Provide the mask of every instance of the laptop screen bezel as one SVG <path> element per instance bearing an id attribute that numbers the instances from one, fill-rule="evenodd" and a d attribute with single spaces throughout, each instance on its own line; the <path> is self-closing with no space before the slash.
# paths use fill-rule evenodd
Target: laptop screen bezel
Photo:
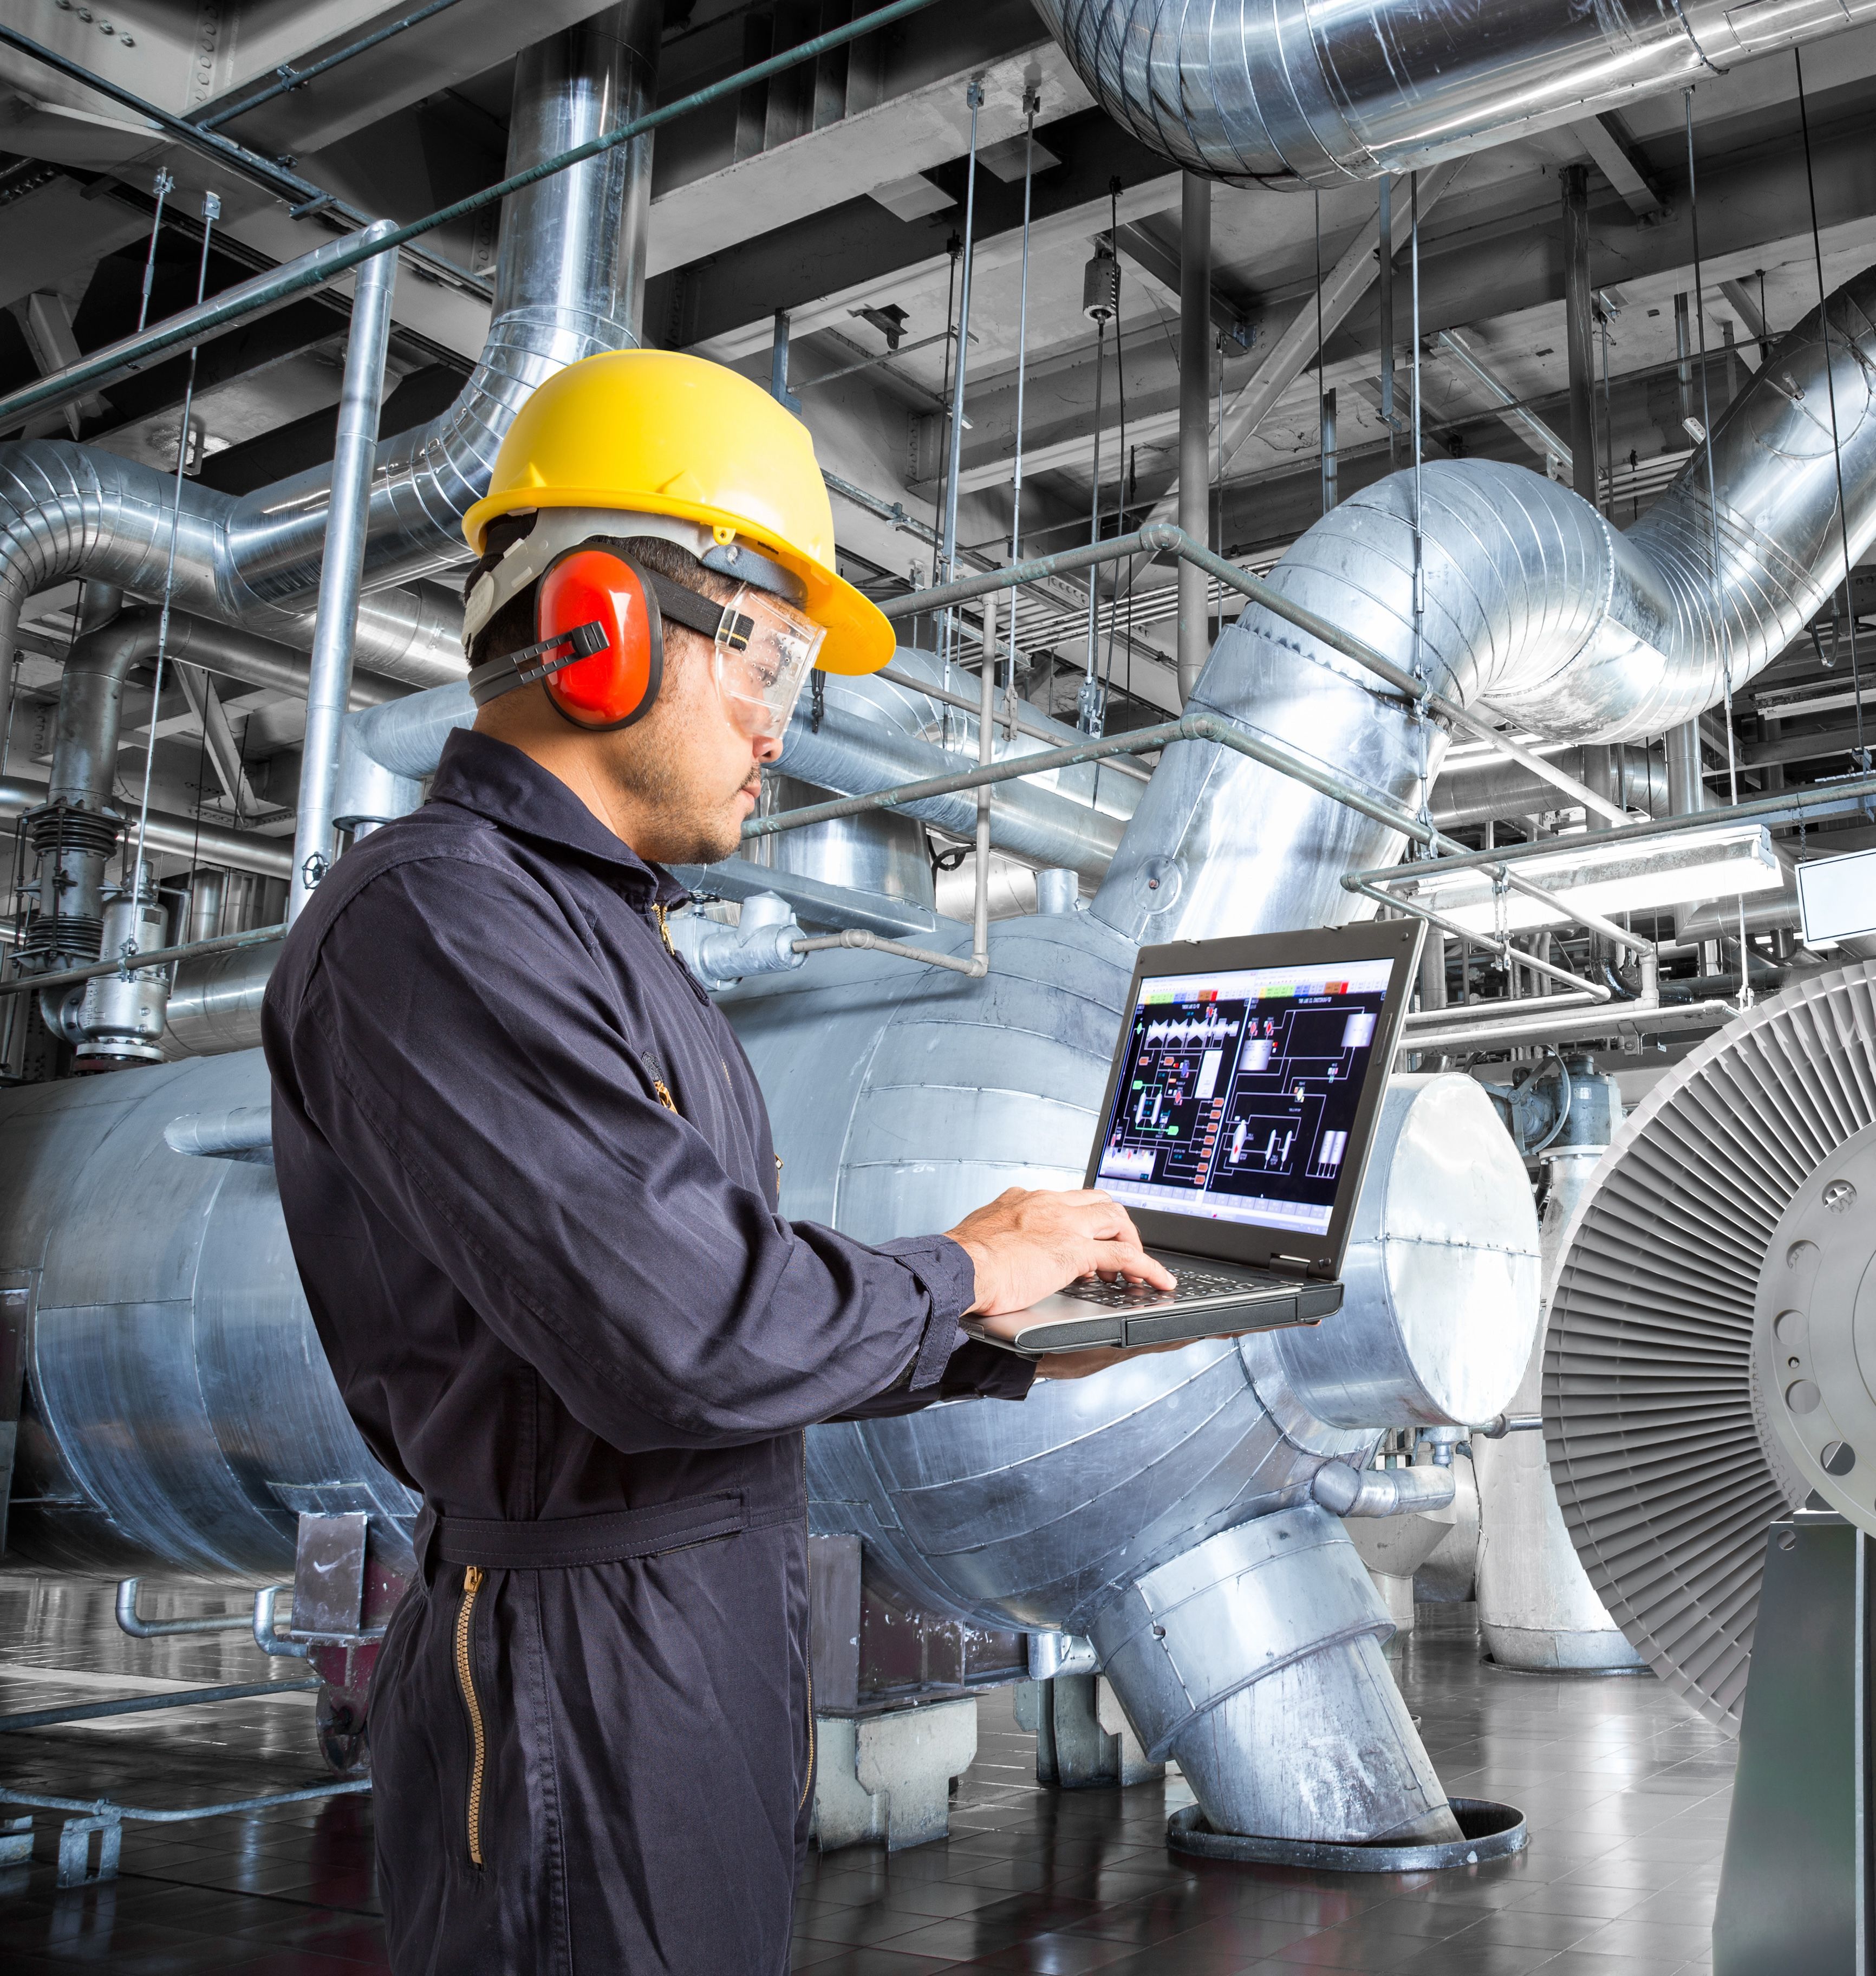
<path id="1" fill-rule="evenodd" d="M 1328 1227 L 1320 1234 L 1148 1208 L 1121 1197 L 1147 1247 L 1175 1250 L 1206 1257 L 1332 1278 L 1340 1272 L 1407 1003 L 1414 986 L 1426 923 L 1411 919 L 1363 921 L 1341 928 L 1158 944 L 1140 948 L 1123 1009 L 1123 1026 L 1102 1097 L 1084 1185 L 1102 1188 L 1098 1170 L 1117 1084 L 1132 1056 L 1129 1038 L 1143 983 L 1149 976 L 1206 974 L 1240 970 L 1387 960 L 1392 970 L 1350 1137 Z"/>

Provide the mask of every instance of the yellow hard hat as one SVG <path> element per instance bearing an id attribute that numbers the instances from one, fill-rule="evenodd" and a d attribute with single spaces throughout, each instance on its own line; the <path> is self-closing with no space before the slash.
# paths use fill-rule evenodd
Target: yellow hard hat
<path id="1" fill-rule="evenodd" d="M 804 586 L 803 609 L 827 631 L 816 663 L 834 673 L 868 674 L 890 661 L 897 640 L 880 610 L 837 573 L 832 511 L 807 428 L 757 384 L 719 364 L 680 353 L 635 349 L 594 355 L 569 365 L 539 387 L 520 410 L 499 448 L 488 494 L 465 515 L 464 535 L 479 555 L 489 525 L 502 515 L 555 507 L 604 508 L 669 516 L 712 527 L 722 545 L 738 539 L 777 562 Z"/>

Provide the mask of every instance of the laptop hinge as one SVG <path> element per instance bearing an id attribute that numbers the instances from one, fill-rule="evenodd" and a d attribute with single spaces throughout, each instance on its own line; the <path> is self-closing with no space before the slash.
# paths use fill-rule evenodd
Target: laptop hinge
<path id="1" fill-rule="evenodd" d="M 1334 1280 L 1336 1273 L 1330 1263 L 1324 1259 L 1302 1257 L 1279 1254 L 1272 1258 L 1269 1266 L 1278 1273 L 1325 1280 Z"/>

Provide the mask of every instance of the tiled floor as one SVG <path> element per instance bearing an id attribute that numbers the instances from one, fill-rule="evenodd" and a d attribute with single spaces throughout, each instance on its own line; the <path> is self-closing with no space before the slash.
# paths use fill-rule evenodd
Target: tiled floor
<path id="1" fill-rule="evenodd" d="M 962 1968 L 1077 1976 L 1292 1976 L 1306 1968 L 1380 1976 L 1661 1976 L 1703 1969 L 1733 1764 L 1732 1744 L 1647 1677 L 1592 1680 L 1510 1676 L 1479 1665 L 1470 1608 L 1422 1608 L 1422 1629 L 1395 1656 L 1404 1690 L 1448 1789 L 1521 1805 L 1532 1827 L 1529 1850 L 1506 1862 L 1431 1876 L 1343 1876 L 1184 1861 L 1165 1850 L 1167 1811 L 1189 1800 L 1180 1783 L 1076 1794 L 1038 1790 L 1032 1739 L 1015 1728 L 1006 1692 L 982 1701 L 979 1760 L 958 1787 L 950 1840 L 892 1856 L 860 1850 L 810 1860 L 799 1903 L 795 1968 L 824 1976 L 913 1976 Z M 350 1976 L 383 1965 L 374 1886 L 368 1797 L 169 1827 L 130 1826 L 115 1882 L 61 1893 L 53 1883 L 57 1815 L 41 1814 L 35 1863 L 0 1872 L 0 1968 L 8 1976 L 88 1968 L 150 1976 L 239 1971 L 244 1976 Z M 308 1701 L 285 1696 L 0 1738 L 0 1783 L 77 1796 L 177 1804 L 276 1790 L 314 1775 Z M 124 1640 L 110 1619 L 108 1589 L 0 1576 L 0 1713 L 97 1698 L 141 1682 L 258 1679 L 258 1657 L 234 1637 L 145 1644 Z"/>

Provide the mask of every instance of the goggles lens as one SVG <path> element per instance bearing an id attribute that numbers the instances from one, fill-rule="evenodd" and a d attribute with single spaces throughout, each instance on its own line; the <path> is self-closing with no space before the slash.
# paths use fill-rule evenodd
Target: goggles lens
<path id="1" fill-rule="evenodd" d="M 769 593 L 745 585 L 732 599 L 716 641 L 715 660 L 717 683 L 726 710 L 736 726 L 749 739 L 778 739 L 783 734 L 825 635 L 824 629 Z"/>

